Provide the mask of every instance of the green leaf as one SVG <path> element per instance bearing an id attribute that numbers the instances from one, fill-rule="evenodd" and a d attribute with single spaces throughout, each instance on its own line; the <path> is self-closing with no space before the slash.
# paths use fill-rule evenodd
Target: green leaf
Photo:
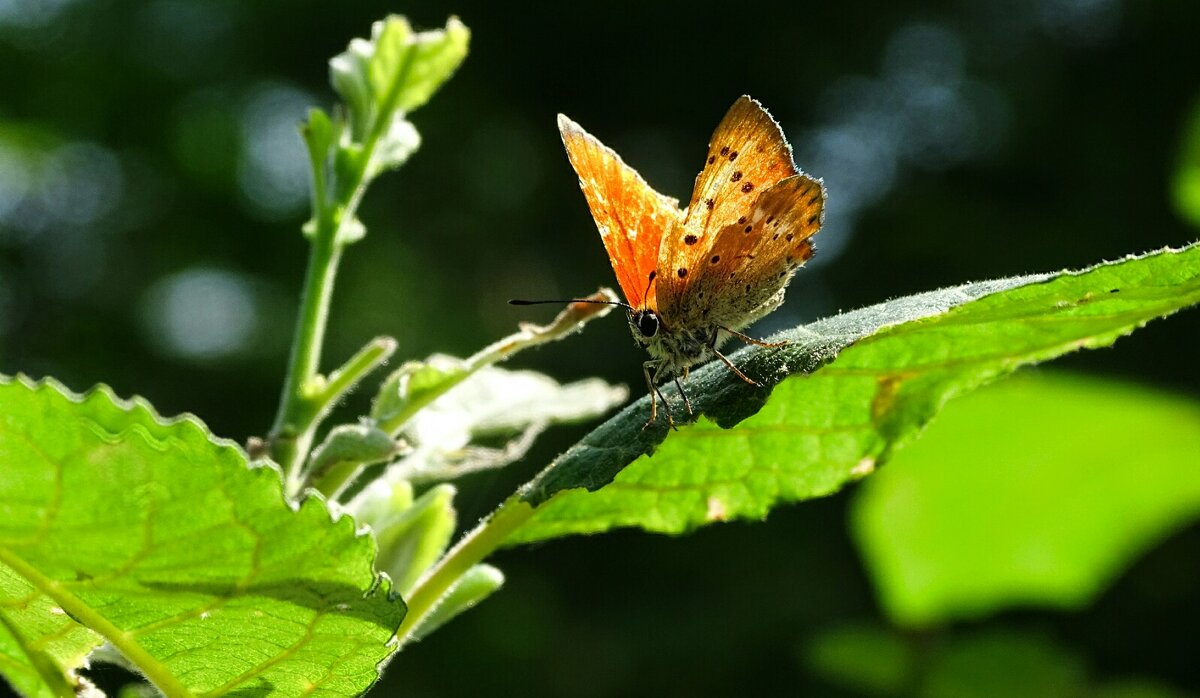
<path id="1" fill-rule="evenodd" d="M 443 30 L 425 31 L 406 37 L 404 48 L 408 53 L 406 57 L 394 63 L 392 70 L 384 70 L 372 75 L 373 81 L 378 87 L 391 88 L 393 81 L 398 82 L 395 106 L 406 114 L 424 105 L 441 86 L 457 69 L 467 55 L 470 33 L 466 26 L 455 17 L 451 17 Z M 404 65 L 405 60 L 410 62 L 406 69 Z"/>
<path id="2" fill-rule="evenodd" d="M 391 597 L 388 583 L 373 572 L 374 543 L 357 532 L 349 516 L 333 521 L 321 500 L 312 497 L 295 508 L 285 503 L 280 475 L 273 466 L 249 467 L 244 453 L 232 443 L 217 440 L 193 417 L 164 421 L 144 401 L 121 402 L 104 387 L 76 397 L 55 383 L 0 379 L 0 592 L 0 613 L 19 636 L 18 645 L 40 648 L 68 672 L 79 666 L 81 650 L 105 639 L 167 694 L 269 690 L 273 695 L 357 695 L 375 683 L 378 665 L 390 654 L 389 641 L 404 614 L 403 604 Z M 29 677 L 32 661 L 23 661 L 11 635 L 0 632 L 0 669 L 16 684 Z"/>
<path id="3" fill-rule="evenodd" d="M 328 434 L 323 442 L 313 450 L 310 459 L 311 478 L 319 487 L 322 482 L 328 481 L 349 484 L 365 466 L 387 461 L 405 451 L 406 446 L 398 443 L 390 435 L 369 423 L 337 425 Z"/>
<path id="4" fill-rule="evenodd" d="M 811 671 L 826 681 L 859 695 L 888 696 L 915 696 L 919 698 L 988 698 L 995 696 L 1045 697 L 1086 696 L 1093 698 L 1172 698 L 1183 695 L 1163 684 L 1138 678 L 1111 679 L 1112 667 L 1105 667 L 1100 676 L 1089 676 L 1085 660 L 1078 653 L 1038 633 L 1016 629 L 908 634 L 869 625 L 852 625 L 821 630 L 805 649 L 804 659 Z"/>
<path id="5" fill-rule="evenodd" d="M 375 49 L 372 41 L 356 38 L 350 42 L 346 51 L 330 59 L 330 83 L 345 103 L 349 126 L 349 136 L 354 142 L 361 143 L 368 133 L 371 120 L 375 115 L 374 103 L 375 97 L 368 78 L 369 66 Z M 382 23 L 378 22 L 372 27 L 382 29 Z"/>
<path id="6" fill-rule="evenodd" d="M 322 170 L 333 145 L 337 138 L 334 123 L 326 113 L 318 108 L 310 108 L 309 113 L 309 119 L 301 127 L 301 134 L 304 140 L 310 156 L 310 160 L 314 170 Z"/>
<path id="7" fill-rule="evenodd" d="M 894 633 L 884 628 L 866 625 L 856 625 L 831 628 L 820 633 L 805 649 L 805 662 L 812 672 L 833 683 L 859 693 L 874 695 L 901 695 L 914 682 L 917 662 L 916 652 Z"/>
<path id="8" fill-rule="evenodd" d="M 313 108 L 309 110 L 309 120 L 302 125 L 300 130 L 309 154 L 312 187 L 311 218 L 302 228 L 305 237 L 312 239 L 316 234 L 318 222 L 322 217 L 325 208 L 328 204 L 328 178 L 330 174 L 326 166 L 338 136 L 334 121 L 321 109 Z"/>
<path id="9" fill-rule="evenodd" d="M 373 402 L 370 416 L 376 423 L 391 423 L 401 425 L 422 408 L 470 375 L 469 368 L 459 359 L 438 355 L 424 361 L 407 361 L 384 380 Z"/>
<path id="10" fill-rule="evenodd" d="M 382 171 L 399 168 L 420 147 L 421 139 L 415 127 L 399 112 L 394 115 L 388 128 L 381 136 L 372 155 L 369 167 L 364 176 L 365 181 L 370 181 Z"/>
<path id="11" fill-rule="evenodd" d="M 415 447 L 388 468 L 384 480 L 404 479 L 416 482 L 445 481 L 478 471 L 501 468 L 523 457 L 541 432 L 551 424 L 577 422 L 603 414 L 626 400 L 629 392 L 622 386 L 612 386 L 595 377 L 562 385 L 544 374 L 527 370 L 511 370 L 435 354 L 408 375 L 414 380 L 399 385 L 412 398 L 405 408 L 380 421 L 384 426 L 402 421 L 401 434 Z M 511 437 L 501 447 L 494 446 L 495 437 Z M 438 367 L 445 368 L 445 374 L 431 372 Z"/>
<path id="12" fill-rule="evenodd" d="M 1192 108 L 1190 117 L 1184 131 L 1172 184 L 1172 192 L 1176 209 L 1181 216 L 1195 226 L 1200 226 L 1200 100 Z"/>
<path id="13" fill-rule="evenodd" d="M 542 326 L 522 322 L 518 331 L 490 344 L 466 359 L 436 354 L 423 361 L 406 362 L 385 380 L 374 400 L 371 416 L 387 433 L 398 434 L 415 414 L 477 372 L 529 348 L 562 339 L 580 331 L 585 324 L 608 314 L 619 299 L 610 289 L 602 288 L 579 302 L 568 304 L 549 324 Z M 560 392 L 545 383 L 559 385 L 542 375 L 543 388 L 551 387 L 552 395 L 543 390 L 537 395 L 528 389 L 530 380 L 503 385 L 506 375 L 521 380 L 514 372 L 497 371 L 492 378 L 481 379 L 455 402 L 470 403 L 473 413 L 488 408 L 487 403 L 504 403 L 501 409 L 515 414 L 510 422 L 555 421 L 583 418 L 611 408 L 613 399 L 624 401 L 625 395 L 615 396 L 612 389 L 601 392 L 581 381 L 578 388 Z M 535 400 L 549 401 L 554 404 L 535 410 Z M 528 404 L 516 404 L 523 397 Z M 523 372 L 527 380 L 533 372 Z M 477 415 L 466 415 L 476 421 Z"/>
<path id="14" fill-rule="evenodd" d="M 421 640 L 457 616 L 475 606 L 502 586 L 504 581 L 504 574 L 498 569 L 488 564 L 480 564 L 472 567 L 459 578 L 420 625 L 414 629 L 411 639 L 417 641 Z"/>
<path id="15" fill-rule="evenodd" d="M 82 692 L 79 677 L 73 675 L 71 669 L 85 664 L 87 654 L 103 642 L 103 638 L 64 618 L 52 618 L 54 614 L 63 615 L 48 602 L 29 604 L 0 604 L 0 672 L 21 695 L 30 697 L 73 696 Z M 22 633 L 19 628 L 22 624 L 36 628 L 33 633 Z M 8 588 L 9 582 L 0 577 L 0 589 Z M 0 565 L 0 576 L 8 571 Z"/>
<path id="16" fill-rule="evenodd" d="M 414 491 L 410 482 L 401 480 L 393 483 L 384 483 L 378 480 L 372 480 L 346 507 L 359 524 L 368 525 L 377 530 L 389 519 L 412 506 L 414 501 Z"/>
<path id="17" fill-rule="evenodd" d="M 900 452 L 889 466 L 866 484 L 854 505 L 854 530 L 885 609 L 899 623 L 922 625 L 980 616 L 1010 606 L 1035 604 L 1077 609 L 1094 599 L 1131 561 L 1167 535 L 1200 515 L 1200 402 L 1112 381 L 1065 376 L 1037 375 L 1015 379 L 953 402 L 920 439 Z"/>
<path id="18" fill-rule="evenodd" d="M 1034 698 L 1048 698 L 1089 695 L 1090 689 L 1085 664 L 1078 655 L 1048 639 L 1027 633 L 1008 631 L 993 631 L 959 638 L 937 652 L 917 694 L 923 698 L 989 698 L 993 696 L 1018 696 Z"/>
<path id="19" fill-rule="evenodd" d="M 907 297 L 813 323 L 772 337 L 792 342 L 783 348 L 746 347 L 732 356 L 744 372 L 764 383 L 765 389 L 747 385 L 716 361 L 692 373 L 687 389 L 701 421 L 682 428 L 659 447 L 669 431 L 664 421 L 643 430 L 648 411 L 648 396 L 628 407 L 558 458 L 521 492 L 522 499 L 538 507 L 531 520 L 514 533 L 510 544 L 630 525 L 672 534 L 723 519 L 764 517 L 775 503 L 827 495 L 886 461 L 894 447 L 913 437 L 950 397 L 982 385 L 1019 367 L 1082 348 L 1105 346 L 1150 320 L 1200 302 L 1200 245 L 1093 266 L 1084 272 L 1031 276 L 977 283 Z M 675 397 L 671 409 L 678 418 L 686 413 Z"/>
<path id="20" fill-rule="evenodd" d="M 394 581 L 395 587 L 401 594 L 407 594 L 421 575 L 444 553 L 450 542 L 457 524 L 457 517 L 453 504 L 456 489 L 453 485 L 440 484 L 423 493 L 410 507 L 395 510 L 387 516 L 371 522 L 379 547 L 378 568 L 388 573 Z M 368 502 L 372 501 L 370 497 L 361 499 Z"/>
<path id="21" fill-rule="evenodd" d="M 372 98 L 377 101 L 382 101 L 391 92 L 403 90 L 412 66 L 413 51 L 412 40 L 414 33 L 406 17 L 398 15 L 390 15 L 384 19 L 373 23 L 371 43 L 372 51 L 369 59 L 365 64 L 367 82 Z"/>
<path id="22" fill-rule="evenodd" d="M 423 105 L 454 72 L 466 56 L 470 37 L 469 31 L 457 18 L 451 17 L 443 30 L 414 32 L 405 17 L 393 15 L 373 24 L 371 40 L 353 39 L 347 50 L 330 60 L 331 82 L 346 104 L 350 114 L 351 134 L 353 142 L 364 143 L 374 130 L 383 133 L 392 129 L 394 115 L 402 116 Z"/>
<path id="23" fill-rule="evenodd" d="M 343 208 L 336 209 L 334 217 L 344 225 L 350 222 L 342 220 L 347 217 L 346 202 L 352 201 L 356 191 L 360 190 L 362 183 L 362 175 L 366 170 L 366 162 L 367 154 L 362 145 L 354 142 L 347 143 L 343 142 L 335 151 L 332 166 L 334 176 L 333 201 L 338 202 Z M 361 223 L 355 222 L 358 227 L 362 227 Z M 355 239 L 361 238 L 362 234 L 358 234 Z"/>

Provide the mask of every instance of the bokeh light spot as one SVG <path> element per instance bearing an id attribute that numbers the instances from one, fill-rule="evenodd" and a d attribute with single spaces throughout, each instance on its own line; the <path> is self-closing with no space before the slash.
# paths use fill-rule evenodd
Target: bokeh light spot
<path id="1" fill-rule="evenodd" d="M 165 355 L 199 361 L 219 359 L 247 351 L 258 324 L 258 311 L 253 285 L 246 277 L 230 271 L 210 268 L 194 267 L 161 279 L 147 291 L 142 308 L 142 325 L 147 337 L 155 348 Z"/>
<path id="2" fill-rule="evenodd" d="M 308 174 L 308 160 L 298 129 L 310 105 L 316 101 L 312 96 L 296 88 L 279 84 L 264 84 L 253 92 L 246 101 L 241 120 L 242 154 L 238 169 L 238 181 L 244 198 L 256 214 L 268 219 L 288 218 L 302 212 L 307 203 L 309 193 Z"/>

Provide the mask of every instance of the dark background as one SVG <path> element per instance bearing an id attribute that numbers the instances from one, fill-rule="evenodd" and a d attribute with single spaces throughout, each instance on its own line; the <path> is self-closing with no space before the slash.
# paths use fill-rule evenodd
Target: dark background
<path id="1" fill-rule="evenodd" d="M 554 114 L 565 112 L 618 151 L 660 191 L 686 200 L 711 130 L 738 94 L 752 94 L 780 120 L 803 169 L 826 180 L 830 202 L 816 257 L 759 333 L 896 296 L 964 281 L 1081 266 L 1193 240 L 1198 234 L 1173 209 L 1169 186 L 1188 115 L 1200 96 L 1200 3 L 1103 0 L 963 0 L 898 3 L 506 3 L 470 0 L 438 7 L 379 2 L 14 0 L 0 5 L 0 372 L 55 376 L 77 391 L 103 381 L 122 395 L 143 394 L 163 413 L 195 412 L 220 435 L 240 439 L 265 432 L 273 417 L 307 251 L 298 229 L 306 215 L 304 158 L 295 128 L 309 104 L 331 105 L 326 61 L 387 12 L 405 12 L 418 26 L 437 27 L 453 12 L 473 30 L 471 54 L 458 74 L 413 118 L 424 144 L 406 167 L 376 182 L 360 210 L 369 236 L 347 252 L 335 297 L 325 364 L 328 369 L 376 334 L 397 336 L 401 360 L 439 351 L 465 356 L 527 319 L 546 320 L 553 310 L 509 307 L 507 298 L 579 295 L 615 282 L 555 130 Z M 504 552 L 495 559 L 509 580 L 497 596 L 395 659 L 384 681 L 407 695 L 731 695 L 779 690 L 837 694 L 804 660 L 806 646 L 825 629 L 851 621 L 882 622 L 870 585 L 845 529 L 847 494 L 775 511 L 767 524 L 729 523 L 676 539 L 628 531 Z M 1049 637 L 1081 657 L 1095 677 L 1142 675 L 1183 691 L 1200 692 L 1194 635 L 1200 616 L 1200 531 L 1193 525 L 1136 563 L 1092 608 L 1076 614 L 1026 610 L 939 631 L 942 637 L 999 628 Z M 1193 312 L 1149 327 L 1109 349 L 1067 357 L 1061 367 L 1128 378 L 1194 395 L 1200 392 L 1197 315 Z M 513 363 L 568 380 L 595 374 L 640 389 L 641 354 L 615 316 L 564 342 L 522 355 Z M 502 474 L 462 482 L 462 520 L 472 522 L 586 430 L 581 425 L 547 434 L 528 459 Z"/>

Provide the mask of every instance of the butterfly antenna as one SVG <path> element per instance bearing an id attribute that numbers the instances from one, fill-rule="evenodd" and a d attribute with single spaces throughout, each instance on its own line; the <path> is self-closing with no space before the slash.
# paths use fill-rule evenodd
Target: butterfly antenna
<path id="1" fill-rule="evenodd" d="M 508 304 L 520 306 L 543 304 L 559 304 L 582 303 L 612 305 L 623 307 L 630 310 L 634 310 L 627 302 L 617 301 L 607 301 L 587 299 L 544 300 L 534 300 L 510 299 Z"/>

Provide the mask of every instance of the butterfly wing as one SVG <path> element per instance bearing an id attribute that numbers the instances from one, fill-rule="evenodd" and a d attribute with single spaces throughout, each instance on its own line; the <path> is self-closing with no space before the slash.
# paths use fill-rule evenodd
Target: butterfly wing
<path id="1" fill-rule="evenodd" d="M 677 228 L 682 217 L 677 201 L 656 192 L 612 150 L 564 115 L 559 114 L 558 123 L 563 142 L 603 241 L 619 284 L 629 304 L 636 308 L 654 306 L 655 289 L 650 282 L 658 262 L 660 242 L 667 231 Z"/>
<path id="2" fill-rule="evenodd" d="M 717 235 L 726 228 L 745 228 L 764 193 L 783 181 L 798 174 L 792 158 L 791 149 L 774 119 L 754 99 L 744 96 L 736 101 L 714 132 L 709 144 L 705 165 L 697 177 L 691 201 L 682 225 L 665 240 L 659 254 L 658 306 L 667 324 L 685 324 L 694 319 L 686 307 L 712 298 L 697 299 L 690 291 L 698 276 L 709 268 Z M 778 208 L 783 198 L 781 191 L 771 203 Z"/>
<path id="3" fill-rule="evenodd" d="M 728 225 L 717 232 L 707 258 L 700 260 L 686 293 L 680 300 L 676 312 L 687 322 L 702 322 L 735 330 L 740 329 L 773 310 L 782 302 L 784 291 L 794 273 L 813 253 L 811 238 L 821 227 L 825 194 L 823 183 L 804 174 L 798 174 L 778 182 L 761 193 L 743 224 Z"/>

